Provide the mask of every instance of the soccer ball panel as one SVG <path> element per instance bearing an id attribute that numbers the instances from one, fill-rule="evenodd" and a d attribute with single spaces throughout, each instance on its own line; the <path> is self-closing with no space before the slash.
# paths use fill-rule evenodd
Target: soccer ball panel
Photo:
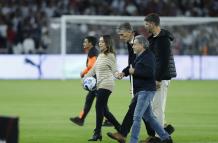
<path id="1" fill-rule="evenodd" d="M 96 79 L 93 77 L 88 77 L 84 79 L 83 84 L 83 88 L 86 90 L 90 91 L 94 91 L 96 88 Z"/>

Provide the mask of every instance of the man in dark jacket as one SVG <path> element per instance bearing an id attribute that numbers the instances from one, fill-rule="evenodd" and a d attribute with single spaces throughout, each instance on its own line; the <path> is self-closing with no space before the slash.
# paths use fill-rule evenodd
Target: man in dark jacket
<path id="1" fill-rule="evenodd" d="M 167 30 L 161 29 L 160 24 L 160 20 L 159 15 L 155 13 L 150 13 L 152 14 L 147 15 L 144 20 L 145 22 L 145 27 L 151 35 L 148 38 L 150 46 L 148 47 L 151 49 L 155 56 L 156 60 L 156 85 L 157 89 L 156 94 L 154 97 L 153 105 L 152 106 L 154 113 L 156 116 L 159 122 L 162 126 L 164 126 L 165 120 L 165 110 L 167 94 L 168 88 L 171 78 L 176 77 L 176 71 L 173 54 L 171 48 L 171 42 L 173 41 L 173 37 L 171 33 Z M 174 131 L 174 129 L 171 125 L 167 125 L 166 128 L 170 134 Z"/>
<path id="2" fill-rule="evenodd" d="M 148 48 L 149 44 L 148 40 L 146 40 L 144 36 L 140 35 L 139 35 L 135 37 L 135 38 L 133 46 L 134 53 L 138 54 L 137 55 L 136 59 L 134 61 L 133 67 L 130 67 L 129 72 L 133 77 L 133 86 L 135 96 L 138 96 L 133 118 L 133 124 L 131 134 L 130 143 L 138 143 L 138 139 L 140 130 L 141 122 L 142 117 L 146 120 L 157 133 L 161 139 L 160 143 L 172 143 L 172 140 L 170 136 L 164 129 L 157 120 L 153 113 L 152 108 L 152 101 L 155 94 L 156 89 L 155 78 L 155 65 L 156 63 L 154 54 Z"/>

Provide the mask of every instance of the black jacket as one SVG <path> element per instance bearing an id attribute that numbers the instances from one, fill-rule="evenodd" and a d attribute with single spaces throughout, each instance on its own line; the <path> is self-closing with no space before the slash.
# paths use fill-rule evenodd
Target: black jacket
<path id="1" fill-rule="evenodd" d="M 137 57 L 136 58 L 133 64 L 133 69 L 134 67 L 135 71 L 133 75 L 133 85 L 134 93 L 136 93 L 140 91 L 146 90 L 147 91 L 154 91 L 156 90 L 155 77 L 155 57 L 151 50 L 147 49 L 147 50 L 142 53 L 142 54 Z"/>
<path id="2" fill-rule="evenodd" d="M 98 49 L 95 47 L 93 47 L 89 50 L 87 58 L 86 65 L 87 66 L 89 58 L 96 57 L 97 58 L 99 53 Z"/>
<path id="3" fill-rule="evenodd" d="M 171 47 L 171 42 L 172 42 L 174 38 L 170 32 L 166 30 L 162 29 L 158 36 L 154 37 L 152 35 L 148 38 L 150 46 L 148 47 L 151 49 L 155 56 L 156 60 L 156 80 L 158 81 L 165 80 L 169 80 L 177 75 L 176 72 L 175 64 L 173 55 Z"/>
<path id="4" fill-rule="evenodd" d="M 125 68 L 124 68 L 122 72 L 126 75 L 124 76 L 128 76 L 129 75 L 129 71 L 130 63 L 132 66 L 136 57 L 136 53 L 135 55 L 132 47 L 132 44 L 131 44 L 127 42 L 128 54 L 128 66 Z M 138 34 L 136 31 L 134 37 L 138 35 Z"/>

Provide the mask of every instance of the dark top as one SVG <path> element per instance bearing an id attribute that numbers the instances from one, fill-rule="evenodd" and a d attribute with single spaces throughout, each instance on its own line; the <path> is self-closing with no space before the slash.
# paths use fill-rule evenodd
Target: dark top
<path id="1" fill-rule="evenodd" d="M 97 57 L 99 53 L 98 49 L 95 47 L 93 47 L 89 50 L 88 55 L 89 59 L 90 58 L 94 56 L 96 56 Z"/>
<path id="2" fill-rule="evenodd" d="M 129 75 L 129 71 L 130 63 L 132 66 L 136 57 L 136 53 L 135 55 L 132 47 L 132 43 L 131 45 L 128 41 L 127 43 L 128 53 L 128 66 L 125 68 L 124 68 L 122 72 L 126 75 L 124 76 L 128 76 Z M 136 31 L 134 37 L 138 35 L 138 34 Z"/>
<path id="3" fill-rule="evenodd" d="M 87 59 L 86 64 L 87 65 L 88 64 L 88 60 L 93 57 L 96 57 L 97 59 L 97 57 L 99 53 L 99 52 L 96 47 L 93 47 L 89 50 Z"/>
<path id="4" fill-rule="evenodd" d="M 174 38 L 170 32 L 166 30 L 162 29 L 158 36 L 155 37 L 154 38 L 152 34 L 149 38 L 148 36 L 149 44 L 150 44 L 149 47 L 151 49 L 155 56 L 156 60 L 156 80 L 158 81 L 165 80 L 169 80 L 177 75 L 176 72 L 175 64 L 173 55 L 171 47 L 171 42 L 172 42 Z"/>
<path id="5" fill-rule="evenodd" d="M 155 76 L 155 57 L 151 50 L 147 49 L 147 50 L 142 53 L 142 54 L 137 57 L 136 58 L 133 64 L 133 69 L 134 67 L 135 71 L 133 75 L 133 85 L 134 93 L 136 93 L 140 91 L 146 90 L 147 91 L 156 91 Z"/>

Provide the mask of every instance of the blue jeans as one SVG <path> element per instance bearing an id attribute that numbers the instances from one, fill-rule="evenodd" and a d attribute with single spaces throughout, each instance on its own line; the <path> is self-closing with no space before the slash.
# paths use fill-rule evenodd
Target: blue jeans
<path id="1" fill-rule="evenodd" d="M 138 139 L 140 131 L 142 117 L 147 121 L 155 132 L 160 136 L 161 140 L 163 140 L 169 138 L 169 135 L 160 124 L 157 120 L 153 113 L 151 104 L 154 96 L 155 95 L 155 91 L 141 91 L 136 93 L 136 95 L 138 95 L 137 103 L 135 108 L 133 120 L 133 124 L 132 128 L 131 135 L 130 143 L 138 143 Z"/>

